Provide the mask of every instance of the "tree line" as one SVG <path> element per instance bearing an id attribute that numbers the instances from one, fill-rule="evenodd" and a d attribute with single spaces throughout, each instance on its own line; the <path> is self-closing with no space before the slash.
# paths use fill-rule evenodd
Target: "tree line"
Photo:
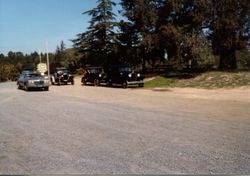
<path id="1" fill-rule="evenodd" d="M 84 13 L 91 17 L 87 31 L 79 34 L 72 40 L 82 64 L 93 64 L 106 65 L 112 63 L 127 63 L 134 66 L 139 66 L 144 70 L 149 66 L 154 67 L 158 63 L 165 63 L 173 69 L 198 68 L 204 66 L 213 66 L 221 70 L 233 70 L 238 68 L 237 51 L 249 52 L 250 22 L 250 3 L 246 0 L 201 0 L 120 0 L 120 4 L 122 8 L 119 13 L 124 18 L 120 21 L 116 20 L 117 15 L 113 10 L 116 3 L 111 0 L 98 0 L 95 8 Z M 249 58 L 247 62 L 249 67 Z"/>
<path id="2" fill-rule="evenodd" d="M 201 0 L 120 0 L 118 4 L 111 0 L 98 0 L 96 7 L 82 14 L 90 16 L 89 26 L 86 31 L 76 35 L 75 39 L 72 39 L 73 47 L 67 50 L 63 41 L 57 47 L 55 53 L 49 53 L 51 69 L 61 66 L 69 67 L 72 72 L 87 65 L 99 65 L 106 66 L 110 64 L 128 64 L 143 71 L 155 71 L 162 66 L 168 70 L 187 70 L 191 71 L 212 69 L 229 70 L 233 70 L 239 68 L 250 68 L 250 55 L 249 51 L 250 33 L 250 3 L 246 0 Z M 24 54 L 21 52 L 14 52 L 10 51 L 7 55 L 0 54 L 0 81 L 14 80 L 23 68 L 29 68 L 34 69 L 40 61 L 46 62 L 46 55 L 43 53 L 34 52 L 30 54 Z M 118 13 L 113 11 L 115 5 L 120 5 L 121 8 Z M 121 20 L 117 20 L 117 15 L 121 16 Z"/>
<path id="3" fill-rule="evenodd" d="M 21 52 L 15 52 L 10 51 L 6 55 L 2 54 L 0 54 L 0 82 L 1 82 L 12 80 L 13 81 L 17 79 L 22 70 L 27 69 L 32 70 L 36 70 L 37 66 L 40 62 L 44 63 L 48 62 L 47 61 L 46 53 L 39 53 L 35 51 L 29 54 L 25 54 Z M 78 64 L 74 58 L 74 54 L 73 49 L 66 49 L 65 45 L 63 41 L 61 41 L 60 45 L 58 45 L 55 52 L 53 53 L 49 53 L 51 72 L 54 68 L 59 67 L 68 67 L 73 73 L 76 69 Z"/>

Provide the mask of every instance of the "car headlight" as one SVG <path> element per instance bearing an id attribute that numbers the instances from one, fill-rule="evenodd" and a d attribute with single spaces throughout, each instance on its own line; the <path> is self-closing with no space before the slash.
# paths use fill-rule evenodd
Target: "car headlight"
<path id="1" fill-rule="evenodd" d="M 131 78 L 132 76 L 132 74 L 127 75 Z"/>
<path id="2" fill-rule="evenodd" d="M 99 74 L 99 77 L 102 77 L 102 74 Z"/>
<path id="3" fill-rule="evenodd" d="M 142 76 L 138 73 L 137 76 L 138 77 Z"/>

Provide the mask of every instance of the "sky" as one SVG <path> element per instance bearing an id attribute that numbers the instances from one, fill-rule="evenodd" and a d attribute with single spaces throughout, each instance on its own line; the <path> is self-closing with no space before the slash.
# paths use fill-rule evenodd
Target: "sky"
<path id="1" fill-rule="evenodd" d="M 85 31 L 89 24 L 90 17 L 87 15 L 83 15 L 82 13 L 95 7 L 96 5 L 96 0 L 0 0 L 0 53 L 6 54 L 10 51 L 17 52 L 19 51 L 28 54 L 35 51 L 40 52 L 45 52 L 45 44 L 47 40 L 49 52 L 55 52 L 56 47 L 63 40 L 67 48 L 72 47 L 72 42 L 69 40 L 75 38 L 77 33 L 78 34 Z M 117 11 L 118 7 L 113 10 Z"/>

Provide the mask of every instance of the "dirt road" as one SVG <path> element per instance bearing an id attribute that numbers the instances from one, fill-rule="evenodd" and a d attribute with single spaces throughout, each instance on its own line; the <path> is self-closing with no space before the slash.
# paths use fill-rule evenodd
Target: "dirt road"
<path id="1" fill-rule="evenodd" d="M 6 83 L 0 84 L 0 174 L 45 174 L 68 173 L 93 173 L 97 174 L 126 173 L 133 174 L 137 173 L 154 174 L 179 173 L 192 174 L 221 174 L 226 173 L 243 174 L 250 173 L 250 88 L 243 88 L 228 90 L 171 89 L 164 90 L 160 89 L 154 90 L 109 88 L 103 87 L 81 86 L 78 79 L 75 86 L 51 86 L 49 92 L 42 92 L 38 91 L 28 92 L 16 89 L 15 83 Z"/>

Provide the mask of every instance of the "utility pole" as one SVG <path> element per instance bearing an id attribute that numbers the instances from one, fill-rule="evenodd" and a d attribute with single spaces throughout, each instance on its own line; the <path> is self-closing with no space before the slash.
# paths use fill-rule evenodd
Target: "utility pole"
<path id="1" fill-rule="evenodd" d="M 46 44 L 46 49 L 47 63 L 48 76 L 49 82 L 51 80 L 50 77 L 50 64 L 49 59 L 48 46 L 48 42 L 47 40 L 45 46 Z"/>
<path id="2" fill-rule="evenodd" d="M 40 64 L 42 62 L 41 55 L 40 49 L 39 51 L 39 56 Z"/>

